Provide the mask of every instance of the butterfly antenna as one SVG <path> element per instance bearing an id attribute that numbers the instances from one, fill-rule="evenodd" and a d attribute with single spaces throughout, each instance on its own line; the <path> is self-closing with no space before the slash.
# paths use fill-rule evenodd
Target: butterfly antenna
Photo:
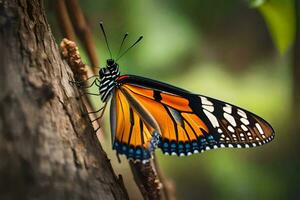
<path id="1" fill-rule="evenodd" d="M 104 28 L 103 23 L 101 20 L 100 25 L 101 29 L 104 36 L 107 47 L 111 58 L 112 60 L 112 54 L 110 49 L 109 46 L 106 34 Z"/>
<path id="2" fill-rule="evenodd" d="M 117 61 L 125 54 L 133 47 L 143 39 L 143 36 L 140 36 L 137 41 L 124 51 L 116 60 Z"/>
<path id="3" fill-rule="evenodd" d="M 117 57 L 118 57 L 120 53 L 124 43 L 128 35 L 128 33 L 125 33 L 124 37 L 123 38 L 118 52 Z"/>

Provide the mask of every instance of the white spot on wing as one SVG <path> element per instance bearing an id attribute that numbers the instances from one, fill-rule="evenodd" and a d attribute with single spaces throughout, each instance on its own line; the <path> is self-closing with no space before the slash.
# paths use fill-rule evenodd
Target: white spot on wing
<path id="1" fill-rule="evenodd" d="M 232 112 L 232 106 L 227 104 L 225 104 L 227 105 L 223 107 L 223 110 L 228 113 L 231 114 Z"/>
<path id="2" fill-rule="evenodd" d="M 205 97 L 201 96 L 200 96 L 202 104 L 207 105 L 211 105 L 211 106 L 214 104 Z"/>
<path id="3" fill-rule="evenodd" d="M 240 116 L 247 119 L 247 117 L 246 113 L 242 110 L 238 109 L 237 112 Z"/>
<path id="4" fill-rule="evenodd" d="M 234 131 L 233 127 L 229 125 L 227 128 L 230 132 L 234 133 Z"/>
<path id="5" fill-rule="evenodd" d="M 213 112 L 214 111 L 214 107 L 210 105 L 202 105 L 202 107 L 210 112 Z"/>
<path id="6" fill-rule="evenodd" d="M 244 130 L 242 131 L 247 131 L 249 129 L 243 124 L 242 123 L 241 128 Z"/>
<path id="7" fill-rule="evenodd" d="M 231 114 L 225 113 L 223 115 L 226 120 L 232 125 L 235 127 L 236 126 L 236 122 L 234 118 L 232 117 L 234 116 L 229 115 Z"/>
<path id="8" fill-rule="evenodd" d="M 261 124 L 255 123 L 255 125 L 261 135 L 264 135 L 264 133 L 260 125 Z"/>
<path id="9" fill-rule="evenodd" d="M 250 124 L 248 120 L 244 118 L 241 118 L 240 121 L 245 125 L 249 125 Z"/>
<path id="10" fill-rule="evenodd" d="M 203 110 L 206 115 L 212 124 L 214 128 L 219 127 L 219 124 L 216 117 L 211 113 L 206 110 Z"/>

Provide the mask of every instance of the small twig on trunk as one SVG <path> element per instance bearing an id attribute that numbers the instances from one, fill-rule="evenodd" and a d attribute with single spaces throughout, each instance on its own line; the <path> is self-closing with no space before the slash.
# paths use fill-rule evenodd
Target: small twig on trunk
<path id="1" fill-rule="evenodd" d="M 88 78 L 88 71 L 89 67 L 82 62 L 76 43 L 65 38 L 66 39 L 63 39 L 60 45 L 62 55 L 64 58 L 68 63 L 74 74 L 74 77 L 76 81 L 80 81 L 85 80 Z M 89 112 L 93 110 L 89 99 L 83 96 L 83 101 L 88 111 Z M 96 114 L 91 113 L 89 116 L 91 120 L 93 120 L 97 118 Z M 97 129 L 100 125 L 99 121 L 95 121 L 97 122 L 94 125 L 94 129 Z M 104 134 L 102 130 L 101 129 L 102 134 L 100 134 L 103 139 Z"/>
<path id="2" fill-rule="evenodd" d="M 75 80 L 79 81 L 82 80 L 86 80 L 88 77 L 87 71 L 88 67 L 82 62 L 80 54 L 78 50 L 78 48 L 75 42 L 72 41 L 65 38 L 66 39 L 63 39 L 60 45 L 61 47 L 62 56 L 64 57 L 73 71 Z"/>

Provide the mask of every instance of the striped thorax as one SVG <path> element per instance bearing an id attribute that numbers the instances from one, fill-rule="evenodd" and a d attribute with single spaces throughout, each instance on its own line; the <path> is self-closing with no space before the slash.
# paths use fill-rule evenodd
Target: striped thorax
<path id="1" fill-rule="evenodd" d="M 116 81 L 119 76 L 120 76 L 119 67 L 117 63 L 112 59 L 109 59 L 108 58 L 106 67 L 100 69 L 99 73 L 100 79 L 100 87 L 99 87 L 101 99 L 102 102 L 106 102 L 110 96 L 113 90 L 116 85 Z"/>

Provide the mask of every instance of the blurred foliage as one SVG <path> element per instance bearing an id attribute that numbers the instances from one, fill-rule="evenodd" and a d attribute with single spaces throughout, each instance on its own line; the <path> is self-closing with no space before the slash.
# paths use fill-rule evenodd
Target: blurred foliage
<path id="1" fill-rule="evenodd" d="M 250 2 L 253 7 L 257 7 L 265 19 L 277 48 L 281 54 L 285 53 L 287 50 L 293 43 L 295 35 L 295 5 L 294 0 L 254 0 Z"/>
<path id="2" fill-rule="evenodd" d="M 295 161 L 289 159 L 292 137 L 290 131 L 291 122 L 289 118 L 292 108 L 292 96 L 291 51 L 279 57 L 273 45 L 267 25 L 277 46 L 282 53 L 292 44 L 294 36 L 294 13 L 291 0 L 285 0 L 285 5 L 279 6 L 279 0 L 268 0 L 256 3 L 260 12 L 255 9 L 251 9 L 246 1 L 232 0 L 225 1 L 221 0 L 184 1 L 176 0 L 161 1 L 157 0 L 109 1 L 82 0 L 81 4 L 94 33 L 94 39 L 102 66 L 105 64 L 105 59 L 109 57 L 104 41 L 99 29 L 99 21 L 103 20 L 114 57 L 117 53 L 123 34 L 129 30 L 129 39 L 124 46 L 128 46 L 141 35 L 145 36 L 143 41 L 119 61 L 121 72 L 139 75 L 163 81 L 191 91 L 227 101 L 252 111 L 263 117 L 272 124 L 276 132 L 275 140 L 269 144 L 262 147 L 250 149 L 221 149 L 209 151 L 202 154 L 183 158 L 162 155 L 157 149 L 159 161 L 163 170 L 174 182 L 176 186 L 176 196 L 180 199 L 282 199 L 296 195 L 292 179 L 300 178 Z M 117 172 L 122 174 L 132 199 L 140 199 L 126 160 L 122 156 L 122 165 L 117 162 L 115 155 L 111 148 L 110 135 L 106 136 L 103 145 Z M 49 1 L 48 11 L 50 23 L 58 41 L 62 38 L 55 19 L 55 10 L 51 9 L 51 1 Z M 105 133 L 110 134 L 108 120 L 108 111 L 105 117 Z M 98 107 L 101 103 L 99 98 L 92 98 Z M 91 88 L 96 92 L 98 88 Z"/>

